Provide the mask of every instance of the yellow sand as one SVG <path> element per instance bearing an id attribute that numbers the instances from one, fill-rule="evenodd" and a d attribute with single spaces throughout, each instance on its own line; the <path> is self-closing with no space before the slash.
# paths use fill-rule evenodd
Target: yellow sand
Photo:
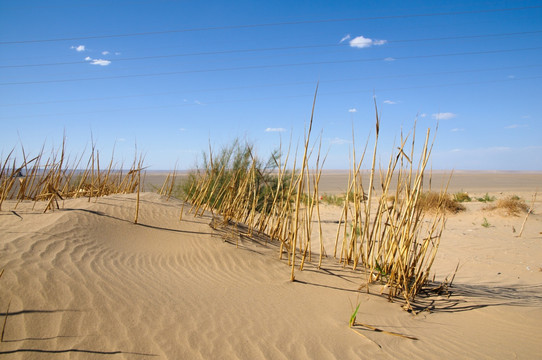
<path id="1" fill-rule="evenodd" d="M 277 243 L 226 236 L 209 227 L 210 213 L 198 218 L 185 214 L 182 222 L 177 221 L 182 202 L 172 199 L 167 202 L 157 194 L 143 193 L 138 226 L 132 223 L 135 207 L 135 195 L 115 195 L 94 200 L 80 199 L 65 201 L 63 209 L 42 214 L 44 204 L 23 203 L 12 213 L 14 203 L 6 202 L 0 215 L 0 266 L 6 270 L 0 281 L 0 326 L 4 321 L 8 304 L 11 300 L 0 355 L 2 359 L 292 359 L 426 359 L 430 358 L 511 359 L 531 359 L 540 356 L 542 337 L 542 193 L 538 198 L 534 214 L 529 217 L 522 238 L 516 238 L 524 218 L 505 216 L 499 212 L 483 210 L 484 203 L 468 203 L 466 212 L 449 217 L 435 265 L 436 280 L 442 280 L 460 264 L 451 295 L 420 299 L 418 305 L 430 308 L 415 315 L 402 311 L 399 303 L 390 303 L 374 289 L 372 295 L 356 290 L 365 282 L 361 273 L 345 269 L 331 257 L 326 258 L 322 270 L 316 270 L 316 258 L 301 271 L 296 272 L 296 282 L 290 282 L 287 261 L 278 259 Z M 478 175 L 472 175 L 463 189 L 499 197 L 515 191 L 529 202 L 536 189 L 539 176 L 502 183 L 499 188 L 485 186 Z M 324 205 L 322 212 L 326 250 L 331 256 L 340 208 Z M 384 330 L 419 338 L 412 340 L 356 327 L 357 333 L 347 327 L 352 308 L 359 300 L 360 306 L 357 321 Z M 481 227 L 485 217 L 490 227 Z"/>

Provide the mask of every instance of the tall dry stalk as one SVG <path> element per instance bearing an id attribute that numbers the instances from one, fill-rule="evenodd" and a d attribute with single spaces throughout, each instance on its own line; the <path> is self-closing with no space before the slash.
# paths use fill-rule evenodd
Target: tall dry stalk
<path id="1" fill-rule="evenodd" d="M 5 159 L 0 159 L 0 211 L 5 200 L 16 200 L 15 208 L 23 201 L 34 201 L 34 208 L 38 202 L 47 202 L 43 211 L 54 210 L 60 208 L 60 202 L 67 198 L 88 197 L 89 201 L 93 197 L 99 197 L 116 193 L 133 193 L 141 180 L 135 173 L 129 172 L 124 176 L 122 170 L 115 170 L 113 154 L 107 168 L 100 167 L 100 155 L 93 143 L 85 168 L 80 166 L 83 161 L 84 154 L 71 162 L 66 152 L 66 141 L 64 136 L 61 146 L 57 151 L 53 148 L 49 156 L 44 155 L 44 145 L 38 155 L 29 159 L 23 146 L 21 144 L 22 161 L 19 166 L 13 150 L 8 153 Z M 137 168 L 142 169 L 143 157 L 140 157 L 140 162 Z"/>
<path id="2" fill-rule="evenodd" d="M 366 282 L 382 281 L 386 286 L 390 300 L 400 296 L 405 300 L 407 309 L 411 307 L 411 302 L 427 281 L 439 244 L 445 221 L 444 212 L 440 206 L 430 220 L 426 222 L 427 212 L 419 204 L 423 191 L 424 178 L 432 147 L 429 128 L 426 134 L 425 141 L 421 150 L 418 165 L 413 164 L 415 129 L 412 134 L 412 147 L 408 157 L 406 146 L 408 137 L 402 138 L 396 154 L 391 156 L 386 170 L 378 169 L 380 177 L 379 192 L 376 192 L 376 156 L 380 123 L 377 109 L 375 103 L 376 122 L 375 142 L 369 176 L 368 192 L 366 197 L 360 170 L 361 163 L 353 162 L 348 190 L 348 194 L 353 193 L 353 205 L 349 203 L 349 196 L 346 197 L 343 212 L 344 223 L 340 222 L 337 234 L 336 244 L 342 227 L 343 239 L 339 260 L 346 266 L 352 261 L 354 270 L 360 263 L 366 270 Z M 439 202 L 443 202 L 447 187 L 441 193 Z M 392 183 L 396 183 L 396 190 L 392 190 Z M 351 209 L 352 217 L 347 218 Z M 351 230 L 351 235 L 347 230 L 349 226 Z M 389 198 L 395 199 L 390 203 Z"/>

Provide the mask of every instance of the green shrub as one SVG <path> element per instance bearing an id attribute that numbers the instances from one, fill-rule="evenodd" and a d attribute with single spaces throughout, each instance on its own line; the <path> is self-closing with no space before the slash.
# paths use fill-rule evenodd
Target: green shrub
<path id="1" fill-rule="evenodd" d="M 488 203 L 486 202 L 491 202 L 495 201 L 496 198 L 493 196 L 489 196 L 487 192 L 483 197 L 477 198 L 478 201 Z"/>
<path id="2" fill-rule="evenodd" d="M 472 200 L 468 193 L 464 192 L 458 192 L 453 195 L 453 199 L 454 201 L 462 203 L 463 202 L 469 202 Z"/>

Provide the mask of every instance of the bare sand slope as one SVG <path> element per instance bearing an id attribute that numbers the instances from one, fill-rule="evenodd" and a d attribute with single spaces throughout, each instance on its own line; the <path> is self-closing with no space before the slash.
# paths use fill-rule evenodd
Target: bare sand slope
<path id="1" fill-rule="evenodd" d="M 139 225 L 132 224 L 135 206 L 134 195 L 118 195 L 92 200 L 81 199 L 66 201 L 62 210 L 41 214 L 40 203 L 33 212 L 30 204 L 19 205 L 16 215 L 6 210 L 0 212 L 0 265 L 6 270 L 0 281 L 0 325 L 5 318 L 7 305 L 11 299 L 0 356 L 7 359 L 215 359 L 259 359 L 460 358 L 536 358 L 540 354 L 542 309 L 542 217 L 536 213 L 529 218 L 522 238 L 515 238 L 511 226 L 519 230 L 522 220 L 484 212 L 473 203 L 466 213 L 450 217 L 435 270 L 439 279 L 452 272 L 460 259 L 462 265 L 454 283 L 454 292 L 450 298 L 443 296 L 420 300 L 420 307 L 429 306 L 432 312 L 424 311 L 415 316 L 402 310 L 399 304 L 357 290 L 363 282 L 363 274 L 343 268 L 329 257 L 320 271 L 311 263 L 290 282 L 286 260 L 279 260 L 277 244 L 243 238 L 224 241 L 220 234 L 209 227 L 210 215 L 197 218 L 187 215 L 179 222 L 180 201 L 172 199 L 168 202 L 155 194 L 145 192 L 142 196 Z M 331 254 L 339 208 L 326 205 L 322 210 L 326 248 Z M 361 302 L 357 321 L 385 330 L 419 338 L 413 340 L 357 327 L 358 333 L 348 327 L 352 303 Z M 493 226 L 485 229 L 479 224 L 484 216 Z M 5 210 L 14 204 L 5 203 Z"/>

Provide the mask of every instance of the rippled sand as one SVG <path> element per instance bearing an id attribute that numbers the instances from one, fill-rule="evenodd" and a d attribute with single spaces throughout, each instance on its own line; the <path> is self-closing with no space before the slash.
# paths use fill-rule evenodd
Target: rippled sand
<path id="1" fill-rule="evenodd" d="M 489 359 L 536 358 L 540 355 L 542 307 L 542 194 L 535 206 L 535 213 L 528 218 L 522 238 L 516 237 L 525 217 L 513 217 L 483 209 L 484 203 L 468 203 L 466 212 L 449 216 L 434 270 L 437 280 L 443 280 L 461 263 L 450 295 L 420 300 L 420 306 L 429 308 L 415 315 L 403 311 L 398 303 L 389 303 L 385 298 L 357 290 L 365 281 L 361 273 L 345 269 L 329 256 L 320 271 L 312 263 L 296 273 L 296 282 L 290 282 L 287 260 L 278 260 L 277 243 L 267 243 L 262 239 L 233 238 L 209 228 L 210 214 L 197 218 L 184 214 L 182 223 L 178 220 L 182 202 L 175 199 L 166 200 L 156 194 L 143 193 L 138 225 L 132 224 L 135 208 L 135 195 L 115 195 L 94 200 L 80 199 L 65 201 L 63 209 L 42 214 L 44 204 L 22 203 L 13 214 L 14 203 L 6 202 L 0 215 L 0 267 L 6 269 L 0 281 L 0 325 L 6 319 L 4 342 L 0 344 L 0 357 L 8 359 L 143 359 L 150 358 L 177 359 L 335 359 L 458 358 Z M 519 191 L 528 201 L 535 191 L 537 179 L 512 181 L 508 174 L 456 175 L 450 188 L 496 195 Z M 332 254 L 340 208 L 328 205 L 322 208 L 323 229 L 327 254 Z M 348 327 L 352 304 L 361 302 L 357 321 L 385 330 L 419 338 L 414 340 L 362 329 L 357 334 Z M 345 178 L 328 174 L 320 187 L 332 193 Z M 491 224 L 488 228 L 480 226 L 484 218 Z"/>

